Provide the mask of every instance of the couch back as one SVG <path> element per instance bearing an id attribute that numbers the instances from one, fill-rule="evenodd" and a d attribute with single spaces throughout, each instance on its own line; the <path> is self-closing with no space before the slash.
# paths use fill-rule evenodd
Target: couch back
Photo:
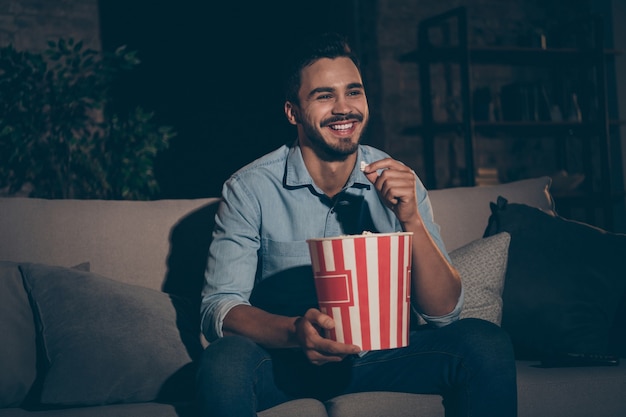
<path id="1" fill-rule="evenodd" d="M 450 188 L 430 191 L 429 195 L 432 203 L 435 221 L 440 225 L 442 237 L 448 251 L 456 249 L 474 240 L 482 237 L 486 228 L 491 214 L 490 203 L 496 201 L 498 196 L 502 196 L 512 203 L 526 204 L 553 213 L 555 209 L 553 199 L 550 193 L 551 177 L 539 177 L 535 178 L 490 186 L 464 187 Z"/>
<path id="2" fill-rule="evenodd" d="M 160 290 L 167 286 L 171 274 L 183 274 L 190 269 L 204 268 L 201 252 L 208 249 L 214 215 L 219 198 L 182 200 L 128 201 L 80 200 L 54 200 L 23 198 L 0 198 L 0 260 L 41 263 L 69 267 L 89 261 L 91 271 L 123 282 Z"/>
<path id="3" fill-rule="evenodd" d="M 131 201 L 75 200 L 51 200 L 28 198 L 0 198 L 0 260 L 41 263 L 68 267 L 89 261 L 91 271 L 123 282 L 176 293 L 172 285 L 186 285 L 193 276 L 194 283 L 186 288 L 197 288 L 197 279 L 203 275 L 218 198 L 182 200 Z M 467 187 L 433 190 L 430 194 L 436 221 L 441 227 L 441 233 L 449 251 L 482 237 L 490 214 L 489 203 L 495 201 L 500 194 L 511 202 L 525 203 L 548 211 L 554 208 L 549 192 L 550 178 L 543 177 L 487 187 Z"/>

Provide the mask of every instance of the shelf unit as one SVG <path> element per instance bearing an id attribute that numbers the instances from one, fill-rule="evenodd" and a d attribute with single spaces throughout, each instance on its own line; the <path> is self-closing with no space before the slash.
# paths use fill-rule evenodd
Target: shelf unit
<path id="1" fill-rule="evenodd" d="M 405 134 L 422 136 L 424 150 L 425 184 L 431 189 L 442 188 L 437 181 L 437 169 L 436 140 L 444 134 L 456 133 L 462 137 L 463 148 L 464 174 L 459 185 L 470 186 L 476 185 L 477 171 L 475 149 L 477 135 L 489 136 L 504 140 L 512 138 L 549 138 L 556 141 L 555 164 L 558 169 L 567 169 L 569 138 L 582 138 L 579 154 L 585 179 L 581 186 L 573 190 L 554 195 L 559 213 L 568 215 L 574 207 L 585 210 L 585 221 L 609 229 L 613 226 L 613 206 L 624 194 L 613 189 L 611 181 L 612 170 L 610 155 L 611 130 L 621 123 L 609 119 L 606 86 L 606 58 L 619 52 L 604 49 L 602 20 L 598 18 L 592 18 L 587 22 L 590 29 L 586 44 L 581 46 L 557 48 L 546 47 L 545 43 L 535 47 L 470 46 L 468 38 L 468 23 L 466 7 L 460 7 L 421 21 L 418 26 L 418 49 L 401 57 L 401 61 L 418 63 L 419 72 L 422 118 L 422 125 L 406 127 Z M 594 90 L 592 97 L 587 97 L 586 109 L 593 107 L 593 113 L 573 120 L 544 118 L 530 120 L 488 119 L 476 117 L 473 100 L 475 92 L 472 85 L 473 71 L 479 71 L 486 66 L 556 69 L 577 68 L 587 73 Z M 443 122 L 435 120 L 433 112 L 433 84 L 431 68 L 434 64 L 455 65 L 458 69 L 455 80 L 460 86 L 460 112 L 457 120 Z M 435 30 L 439 36 L 436 44 L 430 38 Z M 598 210 L 602 213 L 602 222 L 597 218 Z"/>

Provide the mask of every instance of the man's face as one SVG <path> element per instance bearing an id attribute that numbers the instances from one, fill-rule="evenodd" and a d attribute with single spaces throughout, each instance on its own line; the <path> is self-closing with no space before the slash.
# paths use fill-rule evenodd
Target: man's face
<path id="1" fill-rule="evenodd" d="M 300 105 L 288 103 L 286 109 L 287 115 L 292 124 L 299 124 L 299 131 L 300 139 L 315 149 L 317 154 L 324 159 L 333 160 L 342 160 L 356 151 L 369 117 L 367 100 L 359 71 L 349 58 L 341 57 L 332 60 L 325 58 L 319 60 L 302 70 L 299 94 Z"/>

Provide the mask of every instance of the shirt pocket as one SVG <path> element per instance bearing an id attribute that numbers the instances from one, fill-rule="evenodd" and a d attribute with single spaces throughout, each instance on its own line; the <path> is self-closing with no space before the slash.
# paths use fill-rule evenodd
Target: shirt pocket
<path id="1" fill-rule="evenodd" d="M 311 265 L 311 260 L 308 245 L 306 241 L 288 241 L 290 242 L 276 241 L 266 238 L 262 240 L 262 251 L 261 255 L 262 265 L 262 279 L 288 269 Z"/>

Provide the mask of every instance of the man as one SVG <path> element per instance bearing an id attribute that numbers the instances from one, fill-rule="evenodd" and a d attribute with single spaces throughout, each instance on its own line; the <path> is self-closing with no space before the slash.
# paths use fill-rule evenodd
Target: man
<path id="1" fill-rule="evenodd" d="M 297 127 L 297 142 L 286 145 L 239 170 L 225 183 L 211 246 L 202 301 L 202 330 L 211 343 L 204 353 L 198 375 L 199 404 L 204 416 L 255 416 L 256 412 L 298 397 L 314 397 L 322 400 L 338 394 L 363 391 L 390 391 L 443 394 L 447 416 L 516 416 L 515 366 L 509 340 L 497 326 L 480 320 L 458 320 L 463 303 L 463 292 L 459 275 L 450 263 L 433 217 L 426 190 L 411 169 L 379 150 L 359 144 L 370 114 L 357 59 L 342 36 L 327 34 L 307 42 L 296 52 L 287 82 L 284 111 L 289 122 Z M 413 232 L 412 306 L 430 324 L 411 331 L 409 347 L 362 353 L 359 346 L 343 344 L 322 337 L 320 330 L 334 327 L 333 319 L 317 310 L 307 239 L 365 232 Z"/>

